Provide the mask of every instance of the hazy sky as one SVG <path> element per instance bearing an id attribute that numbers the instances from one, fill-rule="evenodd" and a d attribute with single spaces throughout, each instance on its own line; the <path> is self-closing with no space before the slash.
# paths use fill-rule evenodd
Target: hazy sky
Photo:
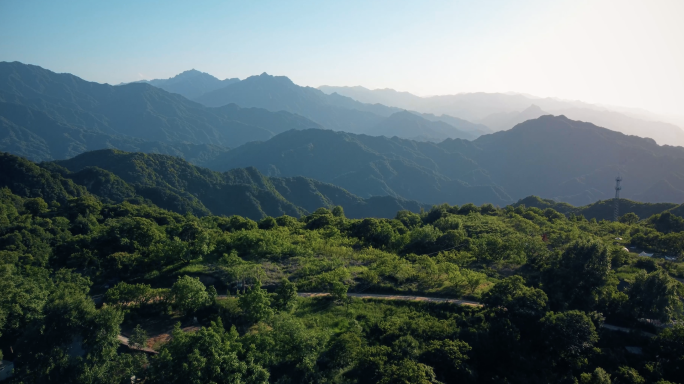
<path id="1" fill-rule="evenodd" d="M 468 92 L 517 92 L 640 108 L 666 113 L 684 115 L 684 0 L 460 1 L 204 1 L 46 1 L 0 0 L 0 60 L 36 64 L 57 72 L 69 72 L 91 81 L 114 83 L 145 79 L 170 77 L 191 67 L 220 77 L 245 77 L 263 72 L 288 76 L 299 85 L 361 85 L 371 88 L 393 88 L 423 95 Z"/>

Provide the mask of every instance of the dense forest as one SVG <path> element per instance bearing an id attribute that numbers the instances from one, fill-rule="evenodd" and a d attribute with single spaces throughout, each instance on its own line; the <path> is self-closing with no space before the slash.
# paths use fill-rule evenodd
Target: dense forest
<path id="1" fill-rule="evenodd" d="M 100 169 L 94 179 L 49 162 L 41 166 L 12 157 L 16 170 L 3 166 L 0 203 L 0 348 L 4 359 L 14 363 L 13 383 L 244 383 L 684 383 L 683 285 L 676 280 L 684 278 L 684 220 L 673 205 L 648 217 L 625 211 L 617 222 L 584 218 L 579 211 L 520 205 L 498 208 L 492 205 L 438 205 L 418 212 L 398 211 L 393 218 L 347 218 L 341 205 L 256 220 L 234 215 L 194 214 L 163 209 L 136 194 L 137 187 Z M 357 293 L 402 294 L 467 299 L 472 305 L 444 302 L 360 299 Z M 99 188 L 85 180 L 95 180 L 110 187 Z M 305 292 L 322 293 L 307 298 L 298 294 Z M 637 256 L 641 251 L 655 254 L 651 257 Z"/>

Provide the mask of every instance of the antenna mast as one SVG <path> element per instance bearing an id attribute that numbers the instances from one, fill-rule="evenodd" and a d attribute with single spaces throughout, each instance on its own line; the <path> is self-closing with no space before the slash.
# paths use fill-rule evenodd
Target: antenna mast
<path id="1" fill-rule="evenodd" d="M 615 188 L 616 194 L 615 192 L 614 209 L 614 221 L 618 221 L 619 215 L 619 201 L 620 197 L 619 196 L 621 188 L 622 190 L 621 184 L 622 178 L 618 175 L 616 179 L 615 178 L 616 183 Z"/>

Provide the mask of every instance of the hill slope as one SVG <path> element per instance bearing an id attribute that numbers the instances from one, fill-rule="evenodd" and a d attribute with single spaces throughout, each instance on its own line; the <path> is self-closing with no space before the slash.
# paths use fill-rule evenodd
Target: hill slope
<path id="1" fill-rule="evenodd" d="M 448 139 L 438 144 L 317 130 L 286 132 L 262 143 L 250 143 L 221 155 L 208 164 L 212 169 L 225 170 L 235 167 L 254 166 L 268 175 L 310 177 L 338 185 L 360 196 L 390 195 L 436 204 L 490 203 L 504 205 L 534 194 L 578 205 L 584 205 L 613 196 L 614 177 L 619 173 L 624 177 L 623 197 L 648 202 L 664 202 L 655 185 L 665 179 L 673 191 L 684 190 L 684 148 L 657 145 L 653 140 L 625 135 L 589 124 L 570 120 L 564 117 L 543 116 L 525 122 L 508 131 L 482 136 L 472 142 Z M 677 193 L 668 193 L 669 202 L 680 204 Z"/>
<path id="2" fill-rule="evenodd" d="M 320 130 L 288 131 L 262 143 L 250 143 L 222 155 L 209 165 L 212 169 L 223 170 L 251 165 L 271 176 L 304 176 L 338 185 L 362 197 L 389 195 L 434 204 L 456 201 L 460 204 L 470 202 L 478 204 L 489 202 L 502 205 L 512 202 L 510 197 L 498 187 L 490 185 L 472 185 L 465 181 L 475 182 L 477 178 L 486 179 L 486 175 L 479 175 L 477 164 L 458 153 L 451 153 L 434 143 L 412 141 L 396 138 L 377 137 Z M 469 142 L 458 140 L 468 146 Z"/>
<path id="3" fill-rule="evenodd" d="M 323 207 L 343 206 L 348 217 L 393 217 L 398 210 L 406 209 L 416 212 L 425 207 L 415 202 L 389 197 L 378 199 L 363 199 L 336 186 L 301 177 L 287 178 L 268 178 L 253 167 L 235 169 L 222 173 L 194 166 L 179 158 L 155 154 L 129 153 L 113 150 L 103 150 L 85 153 L 71 159 L 50 163 L 68 170 L 63 176 L 88 187 L 92 193 L 118 202 L 102 183 L 107 178 L 115 182 L 120 179 L 131 187 L 136 194 L 148 199 L 160 207 L 182 213 L 191 212 L 197 215 L 239 215 L 258 220 L 265 216 L 280 216 L 285 214 L 296 217 Z M 126 198 L 126 188 L 116 186 L 117 195 Z"/>

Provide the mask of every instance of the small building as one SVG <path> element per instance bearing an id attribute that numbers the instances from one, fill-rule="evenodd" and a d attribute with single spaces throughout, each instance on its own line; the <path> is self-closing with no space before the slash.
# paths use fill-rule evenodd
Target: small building
<path id="1" fill-rule="evenodd" d="M 14 363 L 10 361 L 0 360 L 0 381 L 1 381 L 5 380 L 9 378 L 13 375 Z"/>
<path id="2" fill-rule="evenodd" d="M 639 254 L 639 256 L 646 257 L 652 257 L 653 255 L 653 253 L 650 253 L 650 254 L 643 251 Z"/>
<path id="3" fill-rule="evenodd" d="M 670 261 L 676 261 L 677 259 L 676 257 L 672 256 L 664 256 L 665 260 Z"/>

